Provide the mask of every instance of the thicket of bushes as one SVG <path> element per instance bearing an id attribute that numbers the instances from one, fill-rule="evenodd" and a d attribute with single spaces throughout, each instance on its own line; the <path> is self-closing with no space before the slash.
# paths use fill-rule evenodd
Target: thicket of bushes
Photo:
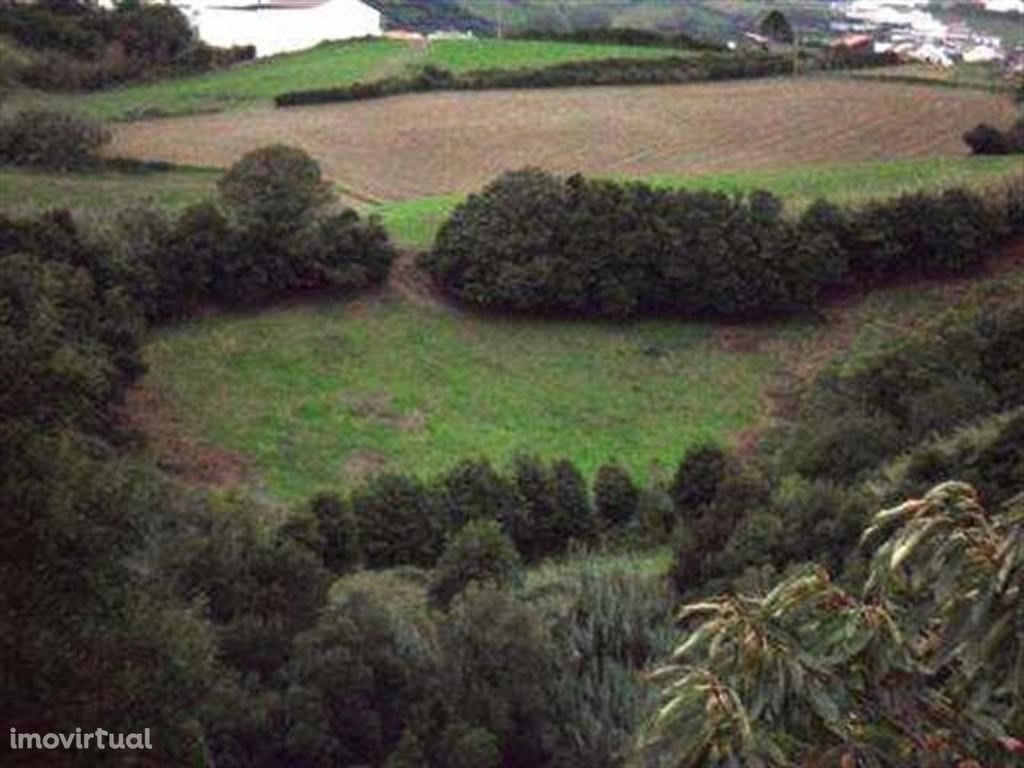
<path id="1" fill-rule="evenodd" d="M 213 48 L 196 39 L 186 17 L 176 7 L 168 5 L 120 4 L 111 11 L 86 2 L 47 2 L 30 4 L 6 4 L 0 7 L 0 34 L 8 35 L 24 47 L 41 52 L 41 58 L 20 71 L 20 80 L 33 87 L 59 89 L 92 89 L 144 77 L 197 72 L 254 58 L 256 50 L 251 46 L 222 49 Z"/>
<path id="2" fill-rule="evenodd" d="M 1018 183 L 988 196 L 960 189 L 912 194 L 850 210 L 820 200 L 796 218 L 784 215 L 782 201 L 765 191 L 733 196 L 715 192 L 654 189 L 643 184 L 556 177 L 543 171 L 530 169 L 506 174 L 459 206 L 439 232 L 433 248 L 421 261 L 443 292 L 464 303 L 486 309 L 619 316 L 648 313 L 744 315 L 812 307 L 822 289 L 867 284 L 902 274 L 929 275 L 960 274 L 978 266 L 993 247 L 1024 227 L 1024 188 Z"/>
<path id="3" fill-rule="evenodd" d="M 47 110 L 27 110 L 5 119 L 0 119 L 0 165 L 6 164 L 35 166 L 59 170 L 77 170 L 96 167 L 102 162 L 99 153 L 102 147 L 110 141 L 111 135 L 108 129 L 101 123 L 83 117 Z"/>
<path id="4" fill-rule="evenodd" d="M 0 215 L 0 253 L 28 253 L 47 260 L 87 267 L 105 288 L 116 288 L 139 308 L 147 320 L 156 322 L 184 316 L 206 303 L 245 304 L 312 291 L 350 293 L 378 285 L 386 278 L 394 252 L 377 220 L 362 221 L 353 210 L 332 210 L 333 195 L 321 180 L 319 166 L 300 150 L 278 146 L 249 152 L 219 181 L 220 201 L 195 204 L 174 217 L 152 208 L 127 209 L 98 231 L 83 232 L 67 212 L 51 212 L 32 219 L 12 220 Z"/>
<path id="5" fill-rule="evenodd" d="M 690 493 L 673 492 L 678 515 L 687 525 L 677 533 L 675 579 L 682 591 L 711 580 L 734 579 L 750 569 L 768 568 L 772 573 L 792 563 L 818 561 L 835 573 L 846 571 L 854 578 L 859 567 L 855 551 L 858 536 L 870 514 L 880 507 L 923 492 L 939 481 L 956 476 L 974 484 L 986 503 L 996 508 L 1024 487 L 1024 306 L 1018 300 L 1004 307 L 945 317 L 918 333 L 850 363 L 838 363 L 820 374 L 805 394 L 796 413 L 767 438 L 756 457 L 741 464 L 714 451 L 692 454 L 682 463 L 676 480 L 687 479 Z M 738 498 L 744 500 L 736 515 L 728 506 Z"/>
<path id="6" fill-rule="evenodd" d="M 457 74 L 430 65 L 410 77 L 394 77 L 342 87 L 286 92 L 275 97 L 275 104 L 280 107 L 371 99 L 407 93 L 446 90 L 470 91 L 475 90 L 546 88 L 609 85 L 649 85 L 776 76 L 792 70 L 792 58 L 768 54 L 742 54 L 709 52 L 689 57 L 669 57 L 653 59 L 612 59 L 583 62 L 568 62 L 535 69 L 480 70 Z"/>

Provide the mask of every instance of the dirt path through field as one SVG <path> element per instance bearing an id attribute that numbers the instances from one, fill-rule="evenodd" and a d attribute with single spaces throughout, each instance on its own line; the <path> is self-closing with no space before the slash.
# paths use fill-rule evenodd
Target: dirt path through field
<path id="1" fill-rule="evenodd" d="M 981 121 L 1007 125 L 1015 114 L 1007 98 L 985 92 L 822 78 L 807 78 L 664 86 L 421 94 L 348 104 L 275 110 L 267 109 L 140 122 L 117 126 L 112 152 L 124 156 L 226 167 L 247 150 L 279 141 L 303 147 L 321 162 L 327 175 L 358 195 L 370 199 L 399 200 L 437 194 L 464 194 L 478 189 L 502 171 L 535 164 L 555 171 L 631 175 L 708 173 L 965 153 L 960 134 Z"/>

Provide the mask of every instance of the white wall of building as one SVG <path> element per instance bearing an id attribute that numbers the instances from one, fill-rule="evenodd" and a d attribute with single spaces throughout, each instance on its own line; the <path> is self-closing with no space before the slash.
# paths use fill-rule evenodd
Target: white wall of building
<path id="1" fill-rule="evenodd" d="M 204 42 L 214 46 L 255 45 L 258 57 L 305 49 L 325 40 L 338 40 L 369 36 L 379 36 L 382 32 L 381 13 L 358 0 L 331 0 L 307 7 L 266 7 L 253 10 L 236 7 L 240 5 L 254 6 L 258 0 L 247 0 L 243 4 L 235 0 L 213 0 L 208 2 L 193 2 L 187 5 L 183 3 L 178 5 L 197 29 L 199 36 Z"/>

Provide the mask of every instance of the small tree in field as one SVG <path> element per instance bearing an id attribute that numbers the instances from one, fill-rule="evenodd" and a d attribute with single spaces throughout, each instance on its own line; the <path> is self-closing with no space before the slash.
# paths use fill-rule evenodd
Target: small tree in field
<path id="1" fill-rule="evenodd" d="M 301 149 L 278 144 L 251 151 L 235 163 L 218 183 L 220 194 L 225 204 L 241 225 L 285 233 L 295 232 L 303 228 L 317 211 L 333 199 L 329 185 L 323 181 L 319 164 Z"/>
<path id="2" fill-rule="evenodd" d="M 877 514 L 862 540 L 876 546 L 864 595 L 857 599 L 833 583 L 821 567 L 806 568 L 785 579 L 763 597 L 722 596 L 683 607 L 679 619 L 697 622 L 666 665 L 653 674 L 663 691 L 663 701 L 642 739 L 645 750 L 670 758 L 672 766 L 742 765 L 749 766 L 829 765 L 878 767 L 1010 765 L 1024 754 L 1024 612 L 1024 495 L 1017 496 L 1000 516 L 987 516 L 970 485 L 946 482 L 921 498 Z"/>

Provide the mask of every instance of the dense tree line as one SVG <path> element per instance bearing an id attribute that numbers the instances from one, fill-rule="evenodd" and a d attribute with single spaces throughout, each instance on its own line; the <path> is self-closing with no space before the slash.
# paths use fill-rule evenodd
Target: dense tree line
<path id="1" fill-rule="evenodd" d="M 0 5 L 0 34 L 8 35 L 23 46 L 39 53 L 39 60 L 26 66 L 18 75 L 23 82 L 34 87 L 60 89 L 93 89 L 140 78 L 202 71 L 254 58 L 256 50 L 251 46 L 226 49 L 213 48 L 197 40 L 184 14 L 175 6 L 137 3 L 119 3 L 112 9 L 104 9 L 93 3 L 53 0 L 49 2 Z"/>
<path id="2" fill-rule="evenodd" d="M 655 189 L 643 184 L 557 177 L 543 171 L 530 169 L 506 174 L 459 206 L 440 230 L 433 248 L 421 261 L 443 292 L 464 303 L 487 309 L 622 317 L 649 313 L 743 315 L 811 308 L 821 290 L 869 284 L 900 275 L 954 275 L 975 269 L 995 246 L 1024 228 L 1024 196 L 1019 183 L 987 196 L 958 188 L 936 193 L 918 193 L 847 209 L 820 200 L 797 217 L 786 216 L 781 200 L 766 192 L 730 196 L 719 192 Z"/>

